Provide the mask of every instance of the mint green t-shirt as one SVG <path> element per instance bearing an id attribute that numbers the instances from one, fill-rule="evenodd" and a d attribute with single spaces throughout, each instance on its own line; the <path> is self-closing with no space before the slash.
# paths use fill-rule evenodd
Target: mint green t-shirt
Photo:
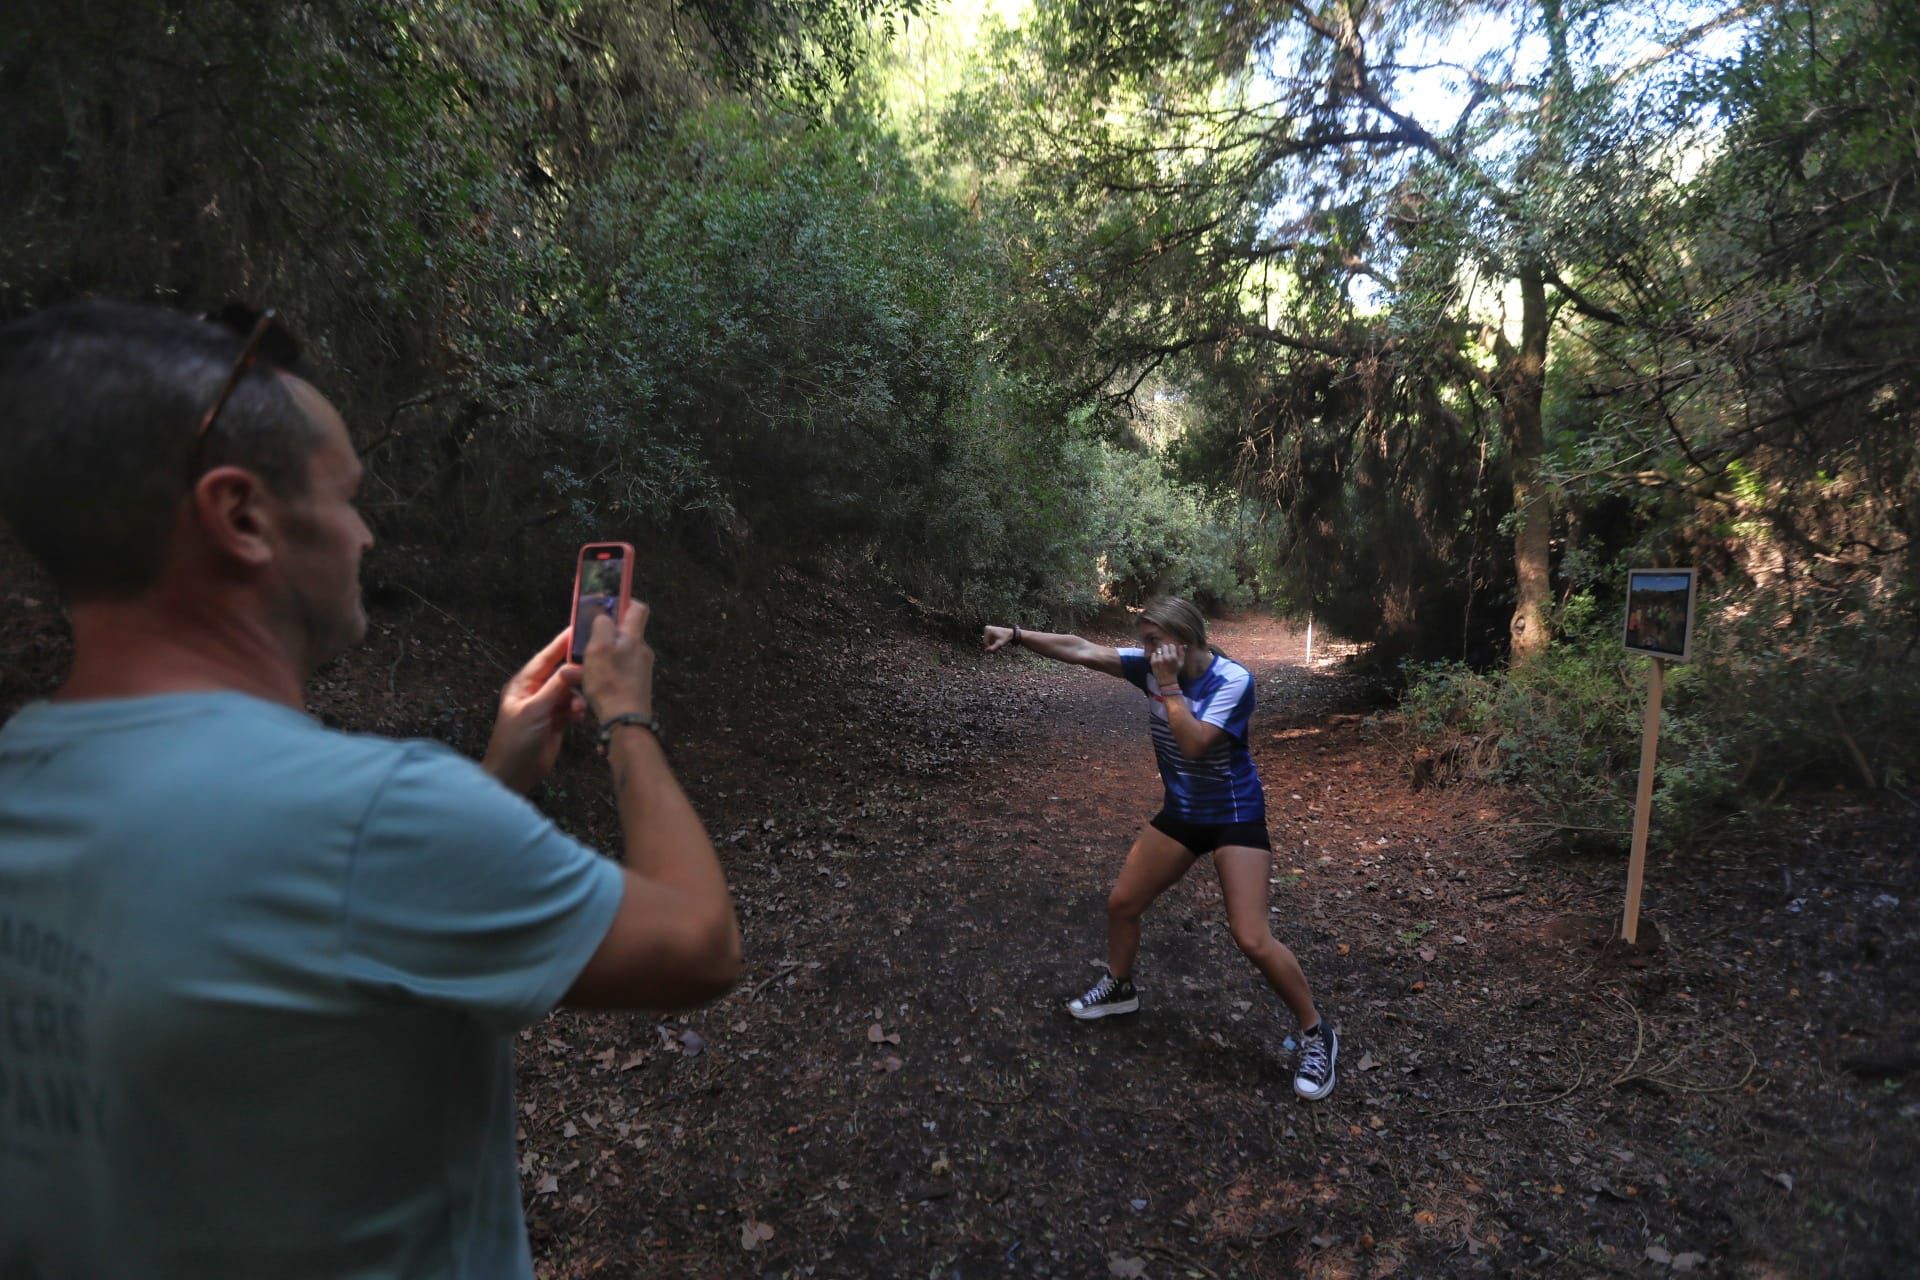
<path id="1" fill-rule="evenodd" d="M 622 892 L 619 868 L 571 839 L 471 762 L 438 745 L 332 732 L 300 712 L 237 693 L 28 705 L 0 730 L 0 1275 L 10 1280 L 268 1280 L 532 1276 L 515 1159 L 510 1033 L 549 1012 L 609 930 Z"/>

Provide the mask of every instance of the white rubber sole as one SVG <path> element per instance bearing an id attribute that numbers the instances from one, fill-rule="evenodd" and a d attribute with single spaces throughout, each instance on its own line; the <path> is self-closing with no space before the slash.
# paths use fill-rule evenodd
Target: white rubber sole
<path id="1" fill-rule="evenodd" d="M 1329 1075 L 1324 1084 L 1318 1089 L 1302 1089 L 1299 1076 L 1295 1077 L 1294 1086 L 1295 1094 L 1304 1100 L 1313 1101 L 1323 1099 L 1333 1093 L 1337 1080 L 1337 1062 L 1339 1046 L 1339 1038 L 1337 1030 L 1329 1028 L 1330 1043 L 1329 1048 Z"/>
<path id="2" fill-rule="evenodd" d="M 1091 1007 L 1082 1006 L 1076 1001 L 1067 1002 L 1067 1011 L 1078 1020 L 1095 1020 L 1109 1016 L 1136 1012 L 1141 1005 L 1137 997 L 1125 1001 L 1113 1002 Z"/>

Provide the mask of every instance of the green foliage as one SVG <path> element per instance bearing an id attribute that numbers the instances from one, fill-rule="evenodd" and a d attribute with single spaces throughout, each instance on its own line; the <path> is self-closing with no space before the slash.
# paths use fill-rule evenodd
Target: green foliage
<path id="1" fill-rule="evenodd" d="M 1680 846 L 1696 839 L 1739 808 L 1758 810 L 1787 783 L 1908 788 L 1920 773 L 1920 731 L 1909 712 L 1920 703 L 1920 654 L 1897 614 L 1863 609 L 1808 625 L 1766 597 L 1729 596 L 1701 609 L 1692 663 L 1667 667 L 1651 838 L 1658 845 Z M 1512 673 L 1477 671 L 1457 662 L 1415 666 L 1396 719 L 1401 732 L 1434 756 L 1436 777 L 1494 781 L 1513 788 L 1541 820 L 1576 842 L 1624 848 L 1630 828 L 1646 697 L 1647 659 L 1622 650 L 1617 612 L 1581 593 L 1571 598 L 1558 618 L 1561 638 L 1547 656 Z"/>
<path id="2" fill-rule="evenodd" d="M 926 502 L 913 518 L 902 521 L 897 539 L 878 552 L 910 594 L 933 607 L 966 619 L 1021 618 L 1064 625 L 1095 610 L 1101 604 L 1096 559 L 1088 546 L 1086 493 L 1094 457 L 1051 417 L 1045 389 L 1011 378 L 985 377 L 954 422 L 957 437 Z"/>
<path id="3" fill-rule="evenodd" d="M 1591 597 L 1579 596 L 1561 612 L 1558 641 L 1546 655 L 1511 672 L 1481 672 L 1455 662 L 1416 666 L 1397 716 L 1411 740 L 1434 753 L 1440 776 L 1494 781 L 1514 789 L 1536 816 L 1580 844 L 1625 848 L 1629 838 L 1646 697 L 1646 659 L 1624 653 L 1611 619 L 1596 618 Z M 1722 807 L 1738 775 L 1726 743 L 1689 710 L 1689 687 L 1697 682 L 1697 669 L 1669 666 L 1659 762 L 1656 771 L 1652 836 L 1661 845 L 1683 845 L 1725 815 Z"/>
<path id="4" fill-rule="evenodd" d="M 1737 776 L 1753 787 L 1840 770 L 1911 779 L 1911 755 L 1871 681 L 1905 695 L 1900 619 L 1919 605 L 1916 257 L 1920 17 L 1888 0 L 1827 0 L 1729 15 L 1715 55 L 1653 0 L 1495 5 L 1525 38 L 1476 58 L 1474 107 L 1453 121 L 1410 121 L 1418 53 L 1487 6 L 1043 3 L 1020 31 L 976 11 L 970 32 L 883 64 L 887 27 L 912 1 L 470 0 L 427 7 L 363 0 L 297 5 L 18 2 L 0 11 L 9 173 L 0 190 L 0 314 L 91 291 L 203 307 L 242 293 L 295 317 L 370 461 L 375 578 L 521 603 L 580 536 L 625 534 L 648 547 L 655 579 L 695 556 L 728 573 L 751 561 L 871 573 L 940 612 L 1067 621 L 1102 603 L 1175 590 L 1214 605 L 1281 600 L 1392 653 L 1473 655 L 1485 667 L 1518 591 L 1514 533 L 1554 511 L 1554 580 L 1569 641 L 1537 677 L 1501 683 L 1455 670 L 1441 689 L 1520 784 L 1602 828 L 1614 823 L 1626 679 L 1578 600 L 1606 600 L 1626 560 L 1706 565 L 1727 605 L 1706 638 L 1728 647 L 1675 679 L 1675 716 L 1712 729 L 1665 792 L 1704 814 Z M 1638 23 L 1680 52 L 1623 67 L 1621 32 Z M 1577 764 L 1562 776 L 1522 775 L 1526 755 Z M 1546 302 L 1510 315 L 1523 280 Z"/>
<path id="5" fill-rule="evenodd" d="M 1052 372 L 1121 397 L 1157 375 L 1191 386 L 1208 407 L 1183 448 L 1186 472 L 1211 484 L 1242 483 L 1275 507 L 1289 596 L 1393 652 L 1451 653 L 1481 647 L 1512 606 L 1513 550 L 1499 523 L 1514 508 L 1513 458 L 1541 394 L 1496 282 L 1544 273 L 1543 254 L 1579 240 L 1561 229 L 1573 217 L 1605 223 L 1586 197 L 1563 199 L 1558 136 L 1603 113 L 1605 73 L 1584 69 L 1577 93 L 1565 85 L 1567 61 L 1522 67 L 1511 54 L 1491 54 L 1476 71 L 1477 101 L 1450 137 L 1440 121 L 1423 130 L 1392 110 L 1413 73 L 1397 67 L 1399 51 L 1455 24 L 1455 8 L 1412 4 L 1270 8 L 1119 3 L 1041 5 L 1027 32 L 1001 42 L 945 122 L 950 145 L 977 177 L 976 190 L 1026 251 L 1032 331 L 1059 336 Z M 1596 22 L 1583 13 L 1569 35 L 1556 13 L 1516 4 L 1511 14 L 1530 34 L 1557 33 L 1589 52 Z M 1539 339 L 1548 318 L 1536 307 L 1527 332 Z M 1587 192 L 1611 187 L 1591 174 Z"/>
<path id="6" fill-rule="evenodd" d="M 704 28 L 716 67 L 730 83 L 786 96 L 817 114 L 860 69 L 863 49 L 870 34 L 877 34 L 883 43 L 892 40 L 904 25 L 925 11 L 923 0 L 679 0 L 678 7 L 696 16 Z"/>
<path id="7" fill-rule="evenodd" d="M 1090 496 L 1091 536 L 1101 567 L 1101 577 L 1115 600 L 1137 606 L 1160 594 L 1179 594 L 1210 610 L 1247 605 L 1259 592 L 1255 567 L 1249 560 L 1244 530 L 1236 529 L 1234 502 L 1209 499 L 1195 489 L 1167 485 L 1157 460 L 1110 448 L 1100 448 L 1092 459 Z"/>
<path id="8" fill-rule="evenodd" d="M 0 76 L 9 86 L 9 158 L 37 180 L 7 185 L 0 208 L 0 312 L 14 313 L 86 290 L 206 307 L 238 293 L 275 304 L 303 330 L 322 385 L 342 404 L 371 465 L 366 507 L 381 537 L 368 578 L 531 609 L 578 539 L 623 535 L 643 546 L 643 576 L 656 583 L 693 554 L 727 569 L 749 562 L 870 571 L 938 611 L 1067 621 L 1102 603 L 1101 555 L 1130 536 L 1120 591 L 1175 588 L 1223 601 L 1238 598 L 1243 539 L 1210 529 L 1217 509 L 1081 431 L 1086 407 L 1039 366 L 1006 358 L 1017 337 L 1006 241 L 922 175 L 858 97 L 833 97 L 914 3 L 656 3 L 477 0 L 420 10 L 364 0 L 317 6 L 99 4 L 81 10 L 28 0 L 0 18 Z M 1152 529 L 1119 533 L 1133 511 Z"/>
<path id="9" fill-rule="evenodd" d="M 1001 38 L 944 121 L 955 170 L 1021 253 L 1024 303 L 1012 319 L 1050 352 L 1049 375 L 1115 397 L 1167 376 L 1207 403 L 1179 447 L 1188 478 L 1247 483 L 1275 506 L 1289 595 L 1389 651 L 1488 657 L 1502 617 L 1580 587 L 1629 545 L 1771 586 L 1782 576 L 1824 593 L 1869 581 L 1883 598 L 1920 579 L 1920 464 L 1912 230 L 1920 224 L 1920 181 L 1909 126 L 1920 97 L 1920 17 L 1888 0 L 1835 0 L 1689 14 L 1645 0 L 1511 0 L 1491 7 L 1518 38 L 1462 51 L 1489 8 L 1417 1 L 1266 6 L 1041 2 L 1026 29 Z M 1446 77 L 1460 90 L 1458 110 L 1424 119 L 1415 105 Z"/>
<path id="10" fill-rule="evenodd" d="M 980 273 L 954 210 L 926 192 L 884 136 L 860 130 L 783 128 L 735 106 L 690 117 L 666 147 L 641 161 L 623 163 L 577 202 L 576 285 L 555 312 L 555 325 L 613 358 L 581 361 L 556 387 L 587 432 L 611 440 L 624 459 L 653 442 L 667 474 L 656 483 L 644 456 L 634 460 L 628 514 L 655 519 L 686 507 L 686 485 L 663 482 L 686 463 L 712 486 L 698 500 L 719 505 L 780 546 L 806 537 L 828 543 L 889 535 L 953 446 L 949 410 L 963 399 L 981 360 L 970 329 L 979 321 L 973 291 Z"/>
<path id="11" fill-rule="evenodd" d="M 1640 529 L 1656 533 L 1668 555 L 1726 567 L 1801 616 L 1843 597 L 1916 604 L 1908 584 L 1920 580 L 1920 434 L 1919 326 L 1910 301 L 1920 283 L 1911 237 L 1920 224 L 1920 156 L 1912 146 L 1911 123 L 1920 104 L 1920 13 L 1879 0 L 1829 0 L 1763 9 L 1748 25 L 1735 56 L 1700 63 L 1657 108 L 1676 131 L 1669 176 L 1625 211 L 1604 251 L 1629 268 L 1632 281 L 1590 292 L 1561 370 L 1560 472 L 1576 505 L 1591 509 L 1627 497 Z"/>
<path id="12" fill-rule="evenodd" d="M 1908 614 L 1900 607 L 1868 599 L 1836 603 L 1828 612 L 1808 612 L 1773 594 L 1761 593 L 1720 611 L 1691 689 L 1689 707 L 1710 733 L 1725 743 L 1746 788 L 1755 795 L 1773 795 L 1790 785 L 1911 790 L 1920 780 L 1920 728 L 1911 712 L 1920 705 L 1920 653 Z"/>
<path id="13" fill-rule="evenodd" d="M 1182 590 L 1218 604 L 1242 599 L 1231 534 L 1214 526 L 1221 510 L 1167 481 L 1158 466 L 1077 437 L 1048 385 L 1011 374 L 994 359 L 996 258 L 975 225 L 917 175 L 891 135 L 858 121 L 800 129 L 727 104 L 691 116 L 645 163 L 622 163 L 574 200 L 567 277 L 548 316 L 546 347 L 575 352 L 513 406 L 531 433 L 541 418 L 559 418 L 571 462 L 548 473 L 552 488 L 575 505 L 579 519 L 668 525 L 698 514 L 733 540 L 811 559 L 862 558 L 929 607 L 969 617 L 1017 615 L 1066 620 L 1099 604 L 1101 557 L 1116 595 L 1131 601 L 1152 590 Z"/>

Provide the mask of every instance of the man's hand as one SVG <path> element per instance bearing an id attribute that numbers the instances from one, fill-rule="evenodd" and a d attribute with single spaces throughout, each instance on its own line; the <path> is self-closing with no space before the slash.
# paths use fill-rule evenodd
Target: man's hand
<path id="1" fill-rule="evenodd" d="M 571 630 L 562 631 L 509 680 L 502 692 L 497 718 L 482 765 L 505 785 L 524 794 L 530 792 L 552 770 L 567 726 L 584 718 L 587 708 L 576 690 L 580 680 L 580 668 L 565 664 Z"/>
<path id="2" fill-rule="evenodd" d="M 583 658 L 581 688 L 587 706 L 600 722 L 629 712 L 645 718 L 653 713 L 652 684 L 654 653 L 644 636 L 651 609 L 643 601 L 631 600 L 618 623 L 604 614 L 595 614 Z"/>
<path id="3" fill-rule="evenodd" d="M 1157 682 L 1162 690 L 1177 690 L 1179 673 L 1185 658 L 1186 651 L 1184 646 L 1168 643 L 1157 647 L 1150 656 L 1150 665 Z"/>
<path id="4" fill-rule="evenodd" d="M 621 823 L 626 867 L 622 899 L 610 928 L 568 992 L 566 1002 L 575 1006 L 665 1010 L 688 1009 L 717 997 L 737 983 L 741 961 L 740 937 L 725 877 L 703 825 L 673 775 L 662 745 L 643 729 L 612 737 L 607 752 Z M 651 715 L 654 654 L 644 637 L 650 612 L 646 604 L 634 601 L 618 620 L 596 615 L 582 663 L 582 692 L 592 710 L 603 722 L 620 715 Z"/>
<path id="5" fill-rule="evenodd" d="M 1012 627 L 988 626 L 983 629 L 982 642 L 985 653 L 997 652 L 1011 644 L 1014 632 Z"/>

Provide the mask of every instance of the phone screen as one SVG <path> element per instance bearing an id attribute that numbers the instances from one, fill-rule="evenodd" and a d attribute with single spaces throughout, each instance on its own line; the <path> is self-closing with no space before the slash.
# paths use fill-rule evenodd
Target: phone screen
<path id="1" fill-rule="evenodd" d="M 618 545 L 590 545 L 582 550 L 578 568 L 570 647 L 570 660 L 576 663 L 582 661 L 596 615 L 617 617 L 617 610 L 627 581 L 625 548 Z"/>

